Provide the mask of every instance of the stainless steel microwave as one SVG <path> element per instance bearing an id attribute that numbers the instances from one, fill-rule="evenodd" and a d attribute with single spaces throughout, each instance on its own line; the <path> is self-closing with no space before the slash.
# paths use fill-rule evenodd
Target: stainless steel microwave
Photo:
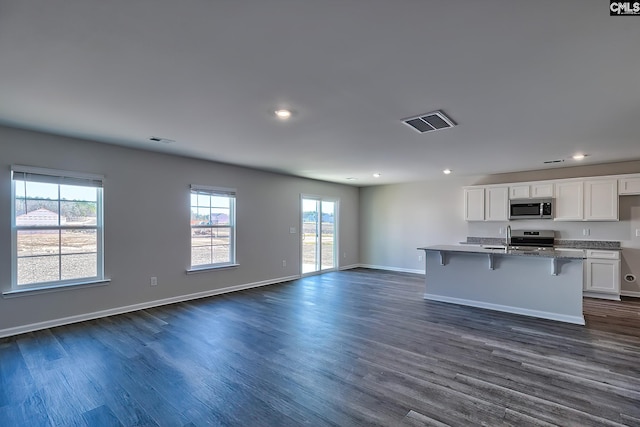
<path id="1" fill-rule="evenodd" d="M 531 199 L 509 200 L 509 220 L 528 219 L 553 219 L 553 200 L 549 198 L 550 199 Z"/>

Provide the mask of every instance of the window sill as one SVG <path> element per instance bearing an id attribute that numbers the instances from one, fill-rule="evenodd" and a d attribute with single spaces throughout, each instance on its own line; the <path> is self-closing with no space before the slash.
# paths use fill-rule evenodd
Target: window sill
<path id="1" fill-rule="evenodd" d="M 106 285 L 112 280 L 108 278 L 104 278 L 106 279 L 90 281 L 73 283 L 57 284 L 38 287 L 23 289 L 12 289 L 2 293 L 3 298 L 12 298 L 32 295 L 55 292 L 83 288 L 102 286 Z"/>
<path id="2" fill-rule="evenodd" d="M 197 268 L 188 269 L 186 272 L 188 275 L 193 274 L 201 273 L 216 270 L 226 269 L 239 267 L 240 264 L 235 263 L 233 264 L 227 264 L 215 266 L 195 267 Z"/>

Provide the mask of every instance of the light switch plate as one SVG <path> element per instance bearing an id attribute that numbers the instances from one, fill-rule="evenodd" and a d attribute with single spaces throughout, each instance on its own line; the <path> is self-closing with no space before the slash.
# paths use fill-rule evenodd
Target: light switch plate
<path id="1" fill-rule="evenodd" d="M 292 234 L 295 234 L 296 232 L 296 228 L 294 227 L 290 227 L 289 231 L 291 235 Z"/>
<path id="2" fill-rule="evenodd" d="M 636 237 L 640 237 L 640 228 L 638 229 L 636 229 L 635 232 Z"/>

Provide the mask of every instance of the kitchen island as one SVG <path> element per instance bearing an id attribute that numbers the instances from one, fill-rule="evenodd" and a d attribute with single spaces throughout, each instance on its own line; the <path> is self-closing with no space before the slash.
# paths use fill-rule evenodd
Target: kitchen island
<path id="1" fill-rule="evenodd" d="M 493 249 L 470 245 L 438 245 L 418 248 L 425 251 L 425 270 L 426 282 L 425 299 L 472 306 L 578 324 L 585 324 L 582 309 L 583 275 L 583 261 L 586 256 L 584 251 L 547 250 L 541 251 L 533 250 Z"/>

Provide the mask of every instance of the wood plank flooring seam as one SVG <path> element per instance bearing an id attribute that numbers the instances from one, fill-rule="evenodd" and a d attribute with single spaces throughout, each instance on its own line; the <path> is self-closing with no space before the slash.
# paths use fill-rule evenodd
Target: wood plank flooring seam
<path id="1" fill-rule="evenodd" d="M 528 401 L 537 407 L 545 407 L 558 409 L 568 413 L 577 415 L 582 419 L 592 421 L 597 426 L 625 427 L 624 425 L 614 421 L 602 418 L 598 416 L 573 408 L 562 405 L 555 402 L 525 394 L 511 389 L 507 389 L 498 385 L 494 384 L 466 375 L 459 374 L 456 379 L 471 385 L 475 385 L 487 389 L 499 389 L 505 395 L 516 395 L 519 399 Z"/>
<path id="2" fill-rule="evenodd" d="M 574 373 L 570 374 L 556 370 L 527 363 L 523 363 L 523 367 L 526 367 L 531 370 L 548 374 L 560 379 L 568 381 L 574 381 L 578 380 L 581 384 L 596 388 L 606 392 L 616 394 L 623 397 L 628 397 L 640 401 L 640 382 L 633 384 L 637 379 L 630 377 L 625 381 L 613 381 L 607 377 L 597 380 Z"/>
<path id="3" fill-rule="evenodd" d="M 444 423 L 420 413 L 413 410 L 410 410 L 407 414 L 403 420 L 402 426 L 413 426 L 446 427 L 450 427 L 450 425 Z"/>

